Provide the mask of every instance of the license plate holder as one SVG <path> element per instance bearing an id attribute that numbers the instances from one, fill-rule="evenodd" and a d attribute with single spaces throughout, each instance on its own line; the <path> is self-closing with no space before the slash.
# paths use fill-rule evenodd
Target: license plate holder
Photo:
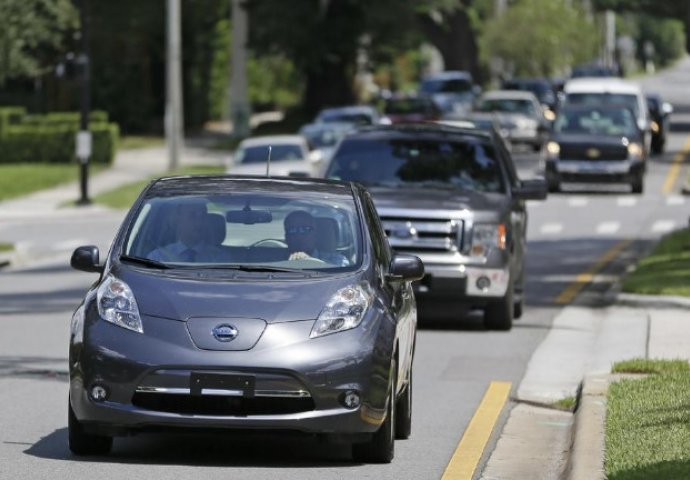
<path id="1" fill-rule="evenodd" d="M 248 398 L 253 398 L 255 394 L 255 377 L 250 375 L 198 372 L 192 372 L 190 378 L 190 394 L 198 396 L 206 396 L 210 395 L 219 396 L 230 396 Z"/>

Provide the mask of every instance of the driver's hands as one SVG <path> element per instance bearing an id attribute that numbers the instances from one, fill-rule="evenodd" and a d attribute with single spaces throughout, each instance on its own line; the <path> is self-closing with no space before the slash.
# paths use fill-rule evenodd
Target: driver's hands
<path id="1" fill-rule="evenodd" d="M 293 252 L 289 257 L 288 260 L 304 260 L 313 259 L 315 258 L 310 256 L 306 253 L 301 251 L 297 252 Z"/>

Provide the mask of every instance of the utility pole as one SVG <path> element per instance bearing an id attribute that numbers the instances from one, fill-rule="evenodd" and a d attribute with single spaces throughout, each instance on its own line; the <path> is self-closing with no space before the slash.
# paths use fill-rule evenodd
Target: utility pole
<path id="1" fill-rule="evenodd" d="M 247 137 L 250 132 L 249 120 L 251 111 L 248 98 L 247 85 L 246 65 L 247 61 L 248 19 L 247 11 L 242 7 L 242 0 L 232 0 L 232 41 L 231 64 L 230 110 L 233 128 L 233 136 L 238 139 Z"/>
<path id="2" fill-rule="evenodd" d="M 174 170 L 179 164 L 179 158 L 183 141 L 183 116 L 182 93 L 181 64 L 181 39 L 180 16 L 180 0 L 167 0 L 167 84 L 166 95 L 165 126 L 166 140 L 169 157 L 169 170 Z"/>
<path id="3" fill-rule="evenodd" d="M 615 13 L 608 9 L 605 13 L 605 26 L 606 30 L 605 37 L 605 52 L 604 59 L 606 67 L 614 67 L 615 59 L 616 38 L 615 23 Z"/>
<path id="4" fill-rule="evenodd" d="M 81 66 L 80 122 L 79 132 L 77 132 L 75 144 L 76 148 L 76 156 L 79 161 L 80 167 L 80 199 L 75 203 L 78 205 L 89 205 L 91 202 L 88 195 L 88 179 L 89 163 L 92 152 L 92 136 L 89 129 L 91 69 L 90 64 L 90 45 L 88 0 L 80 0 L 80 19 L 82 51 L 78 58 L 78 62 Z"/>

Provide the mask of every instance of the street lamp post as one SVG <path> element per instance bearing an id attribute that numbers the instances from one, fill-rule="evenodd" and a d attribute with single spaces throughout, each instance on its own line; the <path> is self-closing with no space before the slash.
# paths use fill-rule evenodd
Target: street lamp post
<path id="1" fill-rule="evenodd" d="M 88 0 L 80 0 L 81 41 L 82 45 L 82 51 L 77 62 L 82 66 L 81 85 L 80 108 L 80 127 L 76 137 L 76 155 L 80 164 L 80 186 L 81 193 L 80 198 L 77 202 L 78 205 L 87 205 L 91 203 L 88 194 L 88 180 L 89 162 L 92 151 L 92 137 L 89 128 L 91 68 L 90 65 L 90 40 L 88 24 L 89 13 L 88 10 Z"/>

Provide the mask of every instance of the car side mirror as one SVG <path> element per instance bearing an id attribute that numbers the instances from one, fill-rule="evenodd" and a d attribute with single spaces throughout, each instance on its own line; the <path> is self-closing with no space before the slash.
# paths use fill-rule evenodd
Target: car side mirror
<path id="1" fill-rule="evenodd" d="M 99 247 L 91 245 L 88 246 L 81 246 L 75 249 L 71 257 L 70 263 L 71 267 L 77 270 L 88 272 L 103 273 L 104 266 L 99 263 Z"/>
<path id="2" fill-rule="evenodd" d="M 409 281 L 420 280 L 424 275 L 424 266 L 421 260 L 417 257 L 413 255 L 403 254 L 395 254 L 391 260 L 387 277 L 388 281 Z"/>
<path id="3" fill-rule="evenodd" d="M 547 196 L 548 189 L 546 180 L 542 178 L 536 178 L 538 179 L 521 180 L 519 185 L 513 188 L 512 192 L 514 198 L 521 200 L 544 200 Z"/>

